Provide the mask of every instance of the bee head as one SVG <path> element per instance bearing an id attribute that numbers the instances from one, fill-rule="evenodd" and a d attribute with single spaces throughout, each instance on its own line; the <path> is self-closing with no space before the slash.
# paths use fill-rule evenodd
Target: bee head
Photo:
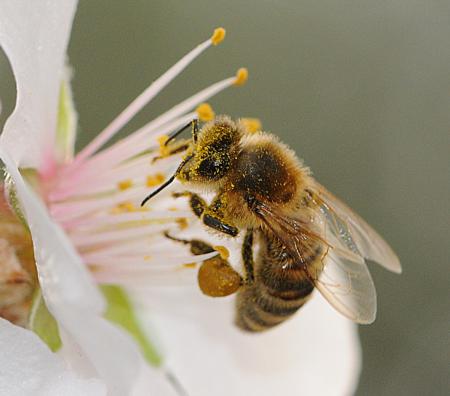
<path id="1" fill-rule="evenodd" d="M 218 182 L 226 176 L 238 151 L 240 138 L 242 133 L 238 125 L 232 121 L 229 117 L 223 116 L 219 116 L 215 120 L 208 123 L 201 129 L 197 136 L 194 135 L 192 144 L 186 155 L 185 159 L 177 171 L 176 178 L 182 182 L 193 183 L 205 183 Z"/>
<path id="2" fill-rule="evenodd" d="M 168 186 L 176 179 L 184 183 L 191 183 L 208 187 L 211 189 L 220 184 L 227 174 L 236 158 L 239 150 L 239 143 L 241 138 L 244 133 L 243 126 L 234 122 L 228 116 L 218 116 L 214 120 L 209 122 L 201 129 L 199 133 L 193 133 L 192 141 L 189 145 L 186 155 L 176 171 L 169 179 L 152 192 L 142 201 L 141 206 L 143 206 L 153 197 Z M 171 139 L 178 134 L 181 130 L 171 137 Z"/>

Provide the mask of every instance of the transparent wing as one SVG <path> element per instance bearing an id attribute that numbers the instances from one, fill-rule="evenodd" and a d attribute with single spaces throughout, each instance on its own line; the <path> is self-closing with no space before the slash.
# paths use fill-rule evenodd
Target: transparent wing
<path id="1" fill-rule="evenodd" d="M 358 323 L 365 324 L 371 323 L 375 320 L 377 307 L 376 300 L 376 291 L 370 274 L 363 258 L 356 255 L 346 255 L 341 251 L 330 249 L 323 261 L 323 267 L 321 272 L 310 275 L 316 287 L 332 306 L 339 312 L 350 319 Z"/>
<path id="2" fill-rule="evenodd" d="M 353 252 L 377 263 L 389 270 L 397 273 L 401 273 L 401 266 L 398 258 L 394 252 L 384 239 L 358 215 L 340 200 L 318 183 L 316 182 L 312 192 L 312 200 L 319 206 L 322 216 L 322 220 L 326 223 L 328 230 L 340 244 L 344 246 Z"/>
<path id="3" fill-rule="evenodd" d="M 314 211 L 305 210 L 304 218 L 297 218 L 287 217 L 281 214 L 273 207 L 266 203 L 258 202 L 254 207 L 254 211 L 263 221 L 267 228 L 275 234 L 284 244 L 291 255 L 301 263 L 306 263 L 306 258 L 315 254 L 318 246 L 322 247 L 321 265 L 317 266 L 304 265 L 304 270 L 311 281 L 334 308 L 348 318 L 359 323 L 371 323 L 375 319 L 376 311 L 376 293 L 372 279 L 365 263 L 364 258 L 342 243 L 338 245 L 339 239 L 328 233 L 327 222 L 322 220 L 320 215 L 314 217 Z"/>

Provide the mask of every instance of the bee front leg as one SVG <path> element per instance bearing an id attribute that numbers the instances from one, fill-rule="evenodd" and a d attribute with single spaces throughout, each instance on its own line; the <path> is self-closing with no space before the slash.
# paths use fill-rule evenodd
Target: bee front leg
<path id="1" fill-rule="evenodd" d="M 233 237 L 237 236 L 239 232 L 239 230 L 235 227 L 226 223 L 220 218 L 215 216 L 208 213 L 206 213 L 202 216 L 202 220 L 205 225 L 216 230 L 217 231 L 221 232 Z"/>
<path id="2" fill-rule="evenodd" d="M 218 195 L 209 206 L 208 206 L 204 200 L 197 194 L 186 191 L 185 192 L 175 193 L 172 195 L 176 198 L 185 196 L 190 197 L 190 205 L 192 210 L 197 217 L 201 218 L 204 224 L 209 227 L 233 237 L 237 236 L 239 232 L 238 228 L 228 223 L 224 220 L 221 208 L 223 204 L 222 202 L 224 196 Z"/>
<path id="3" fill-rule="evenodd" d="M 215 197 L 210 205 L 206 208 L 201 218 L 204 224 L 218 231 L 226 234 L 233 237 L 237 236 L 239 232 L 238 228 L 228 222 L 224 217 L 223 211 L 223 207 L 225 207 L 223 194 L 220 194 Z"/>
<path id="4" fill-rule="evenodd" d="M 172 195 L 176 198 L 181 197 L 190 197 L 189 202 L 192 210 L 196 216 L 200 218 L 207 207 L 207 205 L 205 201 L 197 194 L 186 191 L 184 192 L 175 193 Z"/>

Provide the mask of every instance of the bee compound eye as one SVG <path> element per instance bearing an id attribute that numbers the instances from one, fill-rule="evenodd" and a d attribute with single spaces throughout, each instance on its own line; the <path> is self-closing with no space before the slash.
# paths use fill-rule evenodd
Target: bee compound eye
<path id="1" fill-rule="evenodd" d="M 227 156 L 223 155 L 214 158 L 206 158 L 201 161 L 199 165 L 197 170 L 199 175 L 208 179 L 217 180 L 225 175 L 229 167 L 229 160 Z"/>
<path id="2" fill-rule="evenodd" d="M 206 158 L 200 162 L 198 169 L 198 173 L 203 176 L 206 177 L 210 177 L 214 176 L 215 173 L 218 166 L 220 166 L 220 161 L 214 161 L 214 160 L 210 158 Z"/>

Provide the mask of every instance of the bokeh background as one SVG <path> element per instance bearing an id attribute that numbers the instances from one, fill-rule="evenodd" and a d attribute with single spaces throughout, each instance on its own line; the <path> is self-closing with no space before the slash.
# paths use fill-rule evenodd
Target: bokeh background
<path id="1" fill-rule="evenodd" d="M 206 53 L 129 125 L 124 134 L 208 84 L 234 73 L 243 64 L 251 70 L 248 86 L 227 90 L 211 102 L 216 111 L 232 115 L 260 117 L 265 129 L 274 132 L 295 149 L 322 183 L 347 202 L 385 236 L 399 254 L 405 271 L 400 277 L 372 265 L 371 270 L 377 287 L 379 310 L 376 323 L 359 328 L 364 356 L 364 366 L 357 395 L 446 395 L 450 393 L 449 223 L 450 173 L 450 2 L 446 0 L 302 0 L 192 1 L 160 0 L 146 1 L 80 0 L 69 50 L 70 60 L 75 70 L 73 85 L 80 118 L 80 147 L 99 131 L 159 74 L 195 45 L 209 36 L 215 26 L 226 26 L 228 35 L 224 43 Z M 3 106 L 0 127 L 14 106 L 14 83 L 6 59 L 0 54 L 0 90 Z"/>

